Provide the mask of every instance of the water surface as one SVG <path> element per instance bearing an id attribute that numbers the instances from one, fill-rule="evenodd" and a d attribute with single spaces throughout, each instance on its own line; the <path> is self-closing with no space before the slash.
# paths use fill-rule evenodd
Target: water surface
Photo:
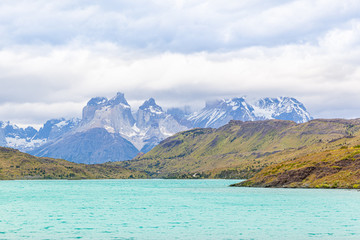
<path id="1" fill-rule="evenodd" d="M 239 180 L 99 180 L 63 181 L 43 180 L 45 181 L 0 181 L 0 239 L 360 239 L 360 192 L 351 190 L 295 189 L 234 188 L 226 187 Z"/>

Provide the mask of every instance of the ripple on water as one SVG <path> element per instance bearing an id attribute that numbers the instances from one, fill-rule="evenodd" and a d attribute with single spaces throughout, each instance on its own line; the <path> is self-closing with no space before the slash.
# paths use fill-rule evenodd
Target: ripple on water
<path id="1" fill-rule="evenodd" d="M 285 235 L 287 239 L 360 239 L 360 212 L 355 210 L 360 209 L 360 192 L 339 190 L 234 188 L 226 187 L 230 184 L 238 181 L 234 180 L 96 180 L 92 181 L 13 181 L 1 182 L 0 211 L 0 239 L 66 239 L 103 239 L 194 239 L 194 235 L 198 239 L 283 239 Z"/>

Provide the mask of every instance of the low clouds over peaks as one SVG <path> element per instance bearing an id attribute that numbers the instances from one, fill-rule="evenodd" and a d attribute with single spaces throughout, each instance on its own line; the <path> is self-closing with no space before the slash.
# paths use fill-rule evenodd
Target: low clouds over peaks
<path id="1" fill-rule="evenodd" d="M 323 0 L 315 1 L 306 0 L 292 1 L 236 1 L 180 1 L 51 1 L 40 0 L 36 1 L 0 1 L 0 84 L 0 120 L 8 120 L 22 124 L 39 124 L 48 119 L 65 116 L 78 116 L 87 100 L 94 96 L 112 96 L 115 91 L 126 92 L 130 105 L 140 105 L 144 98 L 153 96 L 162 107 L 191 105 L 201 109 L 204 100 L 247 95 L 255 97 L 284 95 L 295 97 L 305 104 L 314 117 L 340 117 L 351 118 L 360 116 L 360 110 L 357 104 L 360 100 L 358 92 L 360 85 L 360 3 L 356 1 Z"/>

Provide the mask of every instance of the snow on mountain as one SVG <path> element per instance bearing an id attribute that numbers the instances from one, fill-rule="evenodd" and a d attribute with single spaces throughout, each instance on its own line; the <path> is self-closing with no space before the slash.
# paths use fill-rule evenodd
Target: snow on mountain
<path id="1" fill-rule="evenodd" d="M 6 137 L 6 146 L 9 147 L 21 150 L 22 151 L 28 151 L 40 146 L 46 143 L 46 139 L 37 139 L 21 138 L 17 136 L 15 137 Z"/>
<path id="2" fill-rule="evenodd" d="M 134 145 L 140 147 L 141 152 L 146 152 L 156 145 L 161 141 L 166 138 L 178 132 L 183 131 L 188 129 L 188 128 L 180 124 L 174 117 L 167 113 L 158 105 L 156 104 L 155 99 L 151 98 L 144 102 L 139 108 L 136 114 L 136 126 L 140 131 L 142 133 L 138 139 L 139 142 Z"/>
<path id="3" fill-rule="evenodd" d="M 82 125 L 76 130 L 79 132 L 88 130 L 94 128 L 104 128 L 110 133 L 118 133 L 125 137 L 130 137 L 137 134 L 132 127 L 136 123 L 131 112 L 131 108 L 125 98 L 123 93 L 118 93 L 115 97 L 109 100 L 105 98 L 92 98 L 84 108 L 83 111 L 83 120 L 80 125 Z"/>
<path id="4" fill-rule="evenodd" d="M 194 127 L 211 127 L 216 128 L 222 126 L 226 124 L 231 120 L 235 119 L 245 121 L 252 121 L 256 119 L 253 107 L 245 101 L 245 98 L 235 98 L 231 99 L 224 99 L 213 102 L 207 102 L 205 108 L 198 112 L 192 114 L 186 119 L 192 123 Z"/>
<path id="5" fill-rule="evenodd" d="M 75 129 L 79 126 L 81 120 L 79 118 L 75 118 L 69 119 L 60 118 L 58 119 L 52 119 L 47 121 L 40 129 L 34 137 L 34 139 L 44 139 L 48 140 L 55 139 L 65 134 L 66 133 L 71 131 Z"/>
<path id="6" fill-rule="evenodd" d="M 32 127 L 21 128 L 16 125 L 9 122 L 0 122 L 0 145 L 3 146 L 10 147 L 18 149 L 22 151 L 29 151 L 42 145 L 49 140 L 54 139 L 63 135 L 67 132 L 78 126 L 80 119 L 75 118 L 68 120 L 62 119 L 54 119 L 47 121 L 39 131 L 38 131 Z"/>
<path id="7" fill-rule="evenodd" d="M 281 97 L 277 98 L 263 98 L 259 100 L 254 104 L 247 103 L 245 98 L 222 99 L 215 102 L 207 103 L 205 107 L 200 111 L 192 114 L 187 117 L 188 121 L 192 122 L 193 127 L 211 127 L 216 128 L 225 125 L 231 120 L 235 120 L 250 121 L 271 119 L 290 120 L 299 123 L 308 121 L 312 119 L 303 104 L 293 98 L 285 97 Z"/>
<path id="8" fill-rule="evenodd" d="M 21 128 L 16 125 L 9 122 L 0 122 L 0 145 L 3 146 L 10 147 L 18 149 L 25 151 L 36 147 L 41 145 L 44 141 L 39 139 L 35 139 L 35 136 L 37 132 L 37 130 L 32 127 L 22 128 Z"/>
<path id="9" fill-rule="evenodd" d="M 146 151 L 149 149 L 157 144 L 162 140 L 180 131 L 188 129 L 181 125 L 172 117 L 168 114 L 157 104 L 152 97 L 141 105 L 136 113 L 134 118 L 131 112 L 131 108 L 125 98 L 123 93 L 118 93 L 111 101 L 101 97 L 94 98 L 90 100 L 83 110 L 83 121 L 81 125 L 77 130 L 79 132 L 95 128 L 104 128 L 110 133 L 119 134 L 133 144 L 139 151 Z"/>
<path id="10" fill-rule="evenodd" d="M 150 99 L 144 102 L 139 108 L 136 114 L 136 126 L 140 129 L 145 129 L 152 125 L 154 123 L 158 123 L 161 119 L 165 118 L 165 113 L 162 108 L 158 105 L 156 103 L 154 99 L 150 97 Z"/>
<path id="11" fill-rule="evenodd" d="M 263 98 L 258 100 L 253 107 L 255 111 L 254 113 L 258 119 L 271 119 L 290 120 L 299 123 L 307 122 L 313 118 L 310 115 L 303 104 L 294 98 L 286 97 L 279 97 L 277 98 Z"/>

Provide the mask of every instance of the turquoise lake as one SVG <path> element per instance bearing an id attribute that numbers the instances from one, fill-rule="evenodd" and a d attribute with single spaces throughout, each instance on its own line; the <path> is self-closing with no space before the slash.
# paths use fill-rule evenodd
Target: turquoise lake
<path id="1" fill-rule="evenodd" d="M 360 239 L 360 191 L 351 190 L 297 189 L 231 188 L 227 186 L 240 180 L 84 180 L 78 181 L 34 180 L 32 181 L 0 181 L 0 239 Z"/>

